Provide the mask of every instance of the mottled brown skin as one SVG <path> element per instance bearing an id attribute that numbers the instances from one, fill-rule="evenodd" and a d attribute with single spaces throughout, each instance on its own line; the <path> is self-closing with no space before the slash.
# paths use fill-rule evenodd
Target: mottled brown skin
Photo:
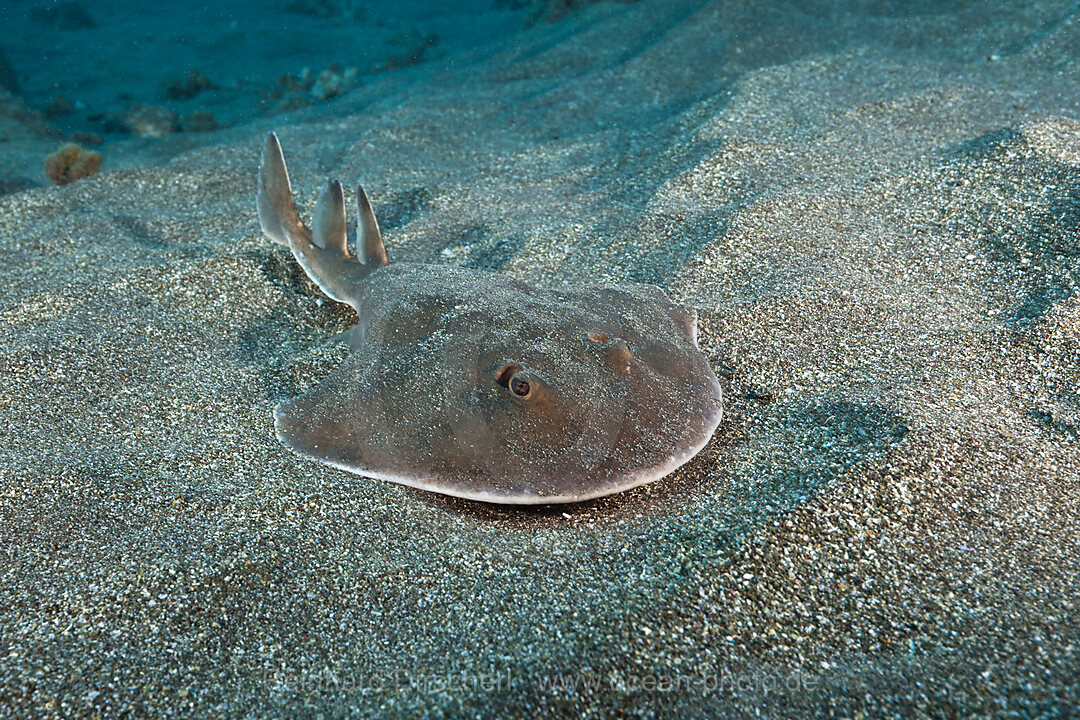
<path id="1" fill-rule="evenodd" d="M 319 221 L 310 247 L 286 208 L 263 223 L 271 237 L 282 226 L 295 255 L 319 284 L 358 310 L 360 329 L 350 335 L 354 353 L 316 388 L 279 406 L 275 412 L 278 437 L 301 453 L 357 473 L 456 496 L 502 503 L 570 502 L 606 495 L 660 478 L 696 454 L 713 433 L 721 417 L 721 393 L 716 377 L 695 343 L 695 317 L 670 302 L 661 290 L 650 286 L 585 287 L 555 290 L 538 289 L 504 275 L 435 265 L 384 262 L 369 233 L 357 243 L 372 262 L 348 268 L 346 283 L 335 269 L 340 257 L 321 263 Z M 283 205 L 281 185 L 272 175 L 262 181 L 260 210 Z M 330 186 L 315 215 L 332 217 L 321 225 L 336 228 L 338 194 Z M 329 268 L 336 274 L 332 281 L 320 276 Z M 322 240 L 333 248 L 344 240 Z"/>

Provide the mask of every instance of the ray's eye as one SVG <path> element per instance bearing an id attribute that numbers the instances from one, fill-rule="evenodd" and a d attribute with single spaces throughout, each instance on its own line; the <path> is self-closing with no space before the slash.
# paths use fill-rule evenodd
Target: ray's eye
<path id="1" fill-rule="evenodd" d="M 508 363 L 499 367 L 495 372 L 495 379 L 498 384 L 520 399 L 526 399 L 530 396 L 532 389 L 532 385 L 526 378 L 519 375 L 523 370 L 522 366 L 515 363 Z"/>
<path id="2" fill-rule="evenodd" d="M 515 376 L 510 381 L 509 388 L 512 393 L 517 396 L 523 398 L 527 397 L 531 391 L 530 383 L 519 377 Z"/>
<path id="3" fill-rule="evenodd" d="M 607 334 L 599 332 L 589 332 L 586 337 L 589 341 L 598 345 L 602 345 L 608 342 L 609 338 Z"/>

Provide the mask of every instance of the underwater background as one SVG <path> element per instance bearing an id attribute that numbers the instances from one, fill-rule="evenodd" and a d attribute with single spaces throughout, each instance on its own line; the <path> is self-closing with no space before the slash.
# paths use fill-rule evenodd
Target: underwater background
<path id="1" fill-rule="evenodd" d="M 1069 717 L 1080 702 L 1080 219 L 1080 3 L 1007 1 L 495 0 L 457 3 L 302 0 L 141 6 L 115 1 L 4 0 L 0 11 L 0 367 L 0 717 L 196 716 L 201 717 Z M 272 407 L 318 383 L 343 357 L 327 340 L 354 323 L 353 311 L 329 301 L 259 229 L 254 200 L 259 151 L 266 131 L 279 132 L 304 218 L 327 175 L 369 191 L 392 259 L 498 271 L 539 285 L 652 282 L 699 315 L 699 342 L 724 386 L 725 419 L 705 452 L 668 478 L 614 497 L 527 511 L 455 500 L 344 473 L 292 454 L 273 437 Z"/>

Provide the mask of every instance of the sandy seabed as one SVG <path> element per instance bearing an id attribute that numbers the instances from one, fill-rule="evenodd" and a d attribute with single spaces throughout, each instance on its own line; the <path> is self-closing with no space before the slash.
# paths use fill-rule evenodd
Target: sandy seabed
<path id="1" fill-rule="evenodd" d="M 1080 690 L 1080 300 L 1080 14 L 1073 3 L 853 3 L 841 12 L 828 3 L 653 2 L 592 5 L 554 24 L 535 24 L 492 54 L 453 56 L 383 78 L 327 105 L 234 128 L 160 166 L 117 170 L 69 185 L 0 197 L 0 529 L 0 713 L 7 716 L 394 717 L 624 716 L 1055 717 L 1074 713 Z M 252 202 L 262 135 L 279 130 L 304 214 L 327 175 L 366 184 L 393 258 L 496 270 L 536 283 L 653 282 L 699 314 L 701 344 L 724 384 L 726 419 L 703 454 L 666 480 L 612 498 L 525 511 L 457 501 L 347 474 L 291 454 L 273 438 L 272 406 L 314 384 L 342 359 L 325 341 L 351 324 L 351 310 L 325 300 L 286 253 L 260 234 Z"/>

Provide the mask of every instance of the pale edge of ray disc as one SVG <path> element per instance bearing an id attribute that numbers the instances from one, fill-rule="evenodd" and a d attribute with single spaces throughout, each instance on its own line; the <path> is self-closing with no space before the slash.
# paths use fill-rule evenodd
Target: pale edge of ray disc
<path id="1" fill-rule="evenodd" d="M 441 485 L 436 480 L 376 472 L 312 455 L 298 448 L 278 431 L 280 404 L 274 409 L 275 433 L 278 440 L 295 452 L 305 457 L 350 473 L 430 492 L 471 500 L 502 505 L 532 505 L 576 503 L 620 493 L 661 479 L 672 473 L 697 455 L 711 440 L 723 417 L 722 402 L 723 396 L 718 381 L 713 380 L 720 400 L 720 405 L 713 422 L 702 435 L 702 440 L 683 453 L 670 456 L 665 464 L 640 470 L 625 476 L 628 482 L 598 490 L 589 494 L 569 496 L 565 495 L 552 496 L 536 495 L 503 495 L 487 492 L 465 492 Z"/>

